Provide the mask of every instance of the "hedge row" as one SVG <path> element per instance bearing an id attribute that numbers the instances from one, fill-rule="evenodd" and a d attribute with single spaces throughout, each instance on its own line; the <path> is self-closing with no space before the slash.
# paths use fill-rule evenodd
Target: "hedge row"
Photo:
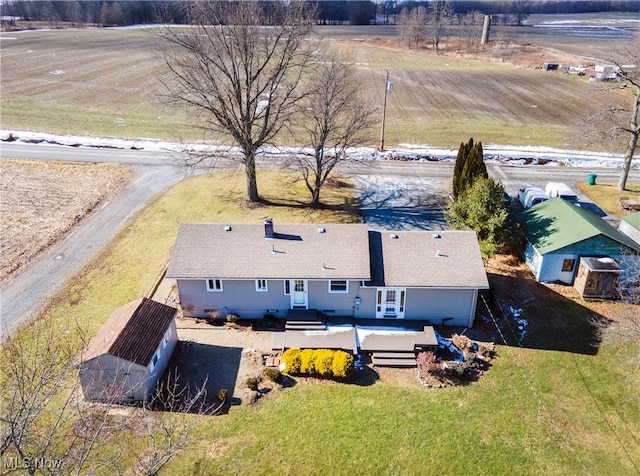
<path id="1" fill-rule="evenodd" d="M 350 354 L 341 350 L 335 351 L 324 349 L 307 349 L 301 350 L 297 348 L 290 348 L 284 352 L 281 359 L 284 366 L 283 371 L 290 374 L 299 375 L 316 375 L 331 378 L 348 378 L 352 376 L 354 371 L 354 357 Z"/>

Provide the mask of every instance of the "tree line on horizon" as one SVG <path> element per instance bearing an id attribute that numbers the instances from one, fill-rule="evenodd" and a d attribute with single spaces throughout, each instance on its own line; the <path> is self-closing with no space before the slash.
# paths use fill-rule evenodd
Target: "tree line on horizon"
<path id="1" fill-rule="evenodd" d="M 396 16 L 405 9 L 410 10 L 421 5 L 428 8 L 437 3 L 446 3 L 450 5 L 454 15 L 461 15 L 474 11 L 486 14 L 504 15 L 506 17 L 519 18 L 533 14 L 560 14 L 602 12 L 640 12 L 640 0 L 545 0 L 541 1 L 519 0 L 488 1 L 484 0 L 432 0 L 428 1 L 366 0 L 300 0 L 314 6 L 317 11 L 317 21 L 322 24 L 345 23 L 356 25 L 364 25 L 380 23 L 395 23 Z M 19 19 L 25 21 L 46 21 L 53 27 L 59 22 L 80 26 L 88 24 L 107 26 L 122 26 L 138 24 L 151 24 L 159 22 L 157 12 L 160 7 L 165 11 L 172 11 L 175 23 L 188 23 L 188 17 L 184 15 L 183 1 L 141 0 L 137 1 L 91 0 L 69 0 L 65 1 L 49 0 L 9 0 L 2 3 L 3 24 Z M 269 8 L 270 1 L 259 1 L 265 9 Z"/>

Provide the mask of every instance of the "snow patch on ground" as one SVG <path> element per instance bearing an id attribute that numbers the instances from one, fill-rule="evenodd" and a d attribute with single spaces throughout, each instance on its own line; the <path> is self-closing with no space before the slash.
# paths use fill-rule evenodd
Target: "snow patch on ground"
<path id="1" fill-rule="evenodd" d="M 522 343 L 526 335 L 528 325 L 528 321 L 525 319 L 520 317 L 524 311 L 522 309 L 516 308 L 512 306 L 509 306 L 509 311 L 513 317 L 515 322 L 516 322 L 519 333 L 519 337 L 518 338 L 520 343 Z"/>
<path id="2" fill-rule="evenodd" d="M 141 138 L 134 140 L 126 140 L 115 138 L 101 138 L 72 135 L 57 135 L 39 132 L 0 130 L 0 141 L 22 143 L 37 143 L 53 145 L 93 148 L 104 148 L 180 152 L 202 152 L 226 154 L 240 154 L 240 148 L 208 143 L 182 143 Z M 607 168 L 620 167 L 624 161 L 622 154 L 561 149 L 539 146 L 521 146 L 517 147 L 492 144 L 486 144 L 484 148 L 485 162 L 490 164 L 566 166 L 577 167 L 602 167 Z M 362 161 L 377 160 L 427 161 L 454 162 L 458 150 L 405 143 L 383 152 L 371 147 L 356 147 L 347 149 L 346 154 L 348 158 Z M 267 156 L 272 155 L 289 156 L 299 154 L 307 155 L 312 153 L 311 148 L 273 147 L 261 148 L 259 155 Z M 640 160 L 636 159 L 632 164 L 632 168 L 640 168 Z"/>
<path id="3" fill-rule="evenodd" d="M 407 336 L 423 334 L 423 332 L 400 328 L 367 326 L 356 326 L 356 336 L 359 349 L 362 347 L 362 343 L 366 340 L 368 336 L 375 335 L 398 336 Z"/>
<path id="4" fill-rule="evenodd" d="M 437 339 L 439 348 L 444 350 L 448 350 L 451 354 L 457 357 L 451 361 L 458 363 L 464 363 L 464 355 L 463 351 L 458 348 L 453 342 L 452 339 L 445 338 L 441 336 L 438 332 L 434 331 Z"/>

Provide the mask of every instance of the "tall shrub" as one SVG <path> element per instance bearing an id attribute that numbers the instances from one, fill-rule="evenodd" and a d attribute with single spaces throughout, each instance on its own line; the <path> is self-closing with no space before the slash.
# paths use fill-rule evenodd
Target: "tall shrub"
<path id="1" fill-rule="evenodd" d="M 459 149 L 454 168 L 454 173 L 452 186 L 454 201 L 462 197 L 478 178 L 487 178 L 488 174 L 483 157 L 483 150 L 482 143 L 474 143 L 471 137 L 468 143 L 462 143 Z"/>

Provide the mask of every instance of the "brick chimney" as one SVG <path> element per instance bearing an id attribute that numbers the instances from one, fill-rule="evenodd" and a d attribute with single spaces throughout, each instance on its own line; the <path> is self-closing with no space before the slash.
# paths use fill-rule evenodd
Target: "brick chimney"
<path id="1" fill-rule="evenodd" d="M 266 218 L 265 221 L 264 225 L 265 235 L 265 239 L 273 239 L 274 237 L 274 233 L 273 220 L 270 218 Z"/>

